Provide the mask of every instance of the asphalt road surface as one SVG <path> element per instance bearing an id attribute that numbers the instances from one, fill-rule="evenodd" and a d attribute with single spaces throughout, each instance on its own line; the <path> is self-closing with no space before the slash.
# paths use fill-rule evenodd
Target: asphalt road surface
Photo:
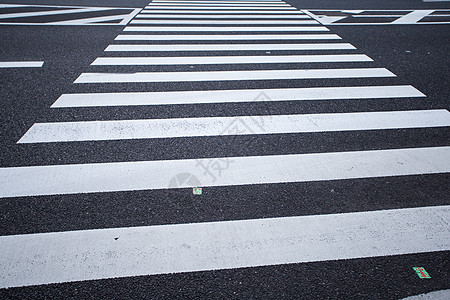
<path id="1" fill-rule="evenodd" d="M 450 128 L 449 79 L 450 1 L 374 1 L 326 0 L 290 1 L 140 1 L 47 1 L 5 0 L 0 2 L 0 133 L 0 299 L 398 299 L 433 292 L 432 297 L 448 299 L 450 259 Z"/>

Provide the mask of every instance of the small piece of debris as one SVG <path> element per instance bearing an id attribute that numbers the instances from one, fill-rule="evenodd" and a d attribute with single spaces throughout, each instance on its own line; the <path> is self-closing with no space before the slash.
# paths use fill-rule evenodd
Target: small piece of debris
<path id="1" fill-rule="evenodd" d="M 196 195 L 201 195 L 202 193 L 202 188 L 193 188 L 193 194 Z"/>
<path id="2" fill-rule="evenodd" d="M 412 52 L 408 50 L 404 51 L 407 53 L 411 53 Z"/>
<path id="3" fill-rule="evenodd" d="M 113 238 L 116 240 L 117 240 L 120 238 L 118 237 Z"/>

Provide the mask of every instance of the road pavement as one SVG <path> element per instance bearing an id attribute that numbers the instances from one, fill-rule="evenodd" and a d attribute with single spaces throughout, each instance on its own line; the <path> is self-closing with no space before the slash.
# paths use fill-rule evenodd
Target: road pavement
<path id="1" fill-rule="evenodd" d="M 162 9 L 145 1 L 71 1 L 70 7 L 58 0 L 39 2 L 40 7 L 0 5 L 0 14 L 30 14 L 0 18 L 0 51 L 0 63 L 22 63 L 21 68 L 5 64 L 1 69 L 0 220 L 0 296 L 7 299 L 74 298 L 203 298 L 264 299 L 297 298 L 397 299 L 449 288 L 449 141 L 448 66 L 449 27 L 445 18 L 450 2 L 396 1 L 282 1 L 262 3 L 259 11 L 247 3 L 200 3 L 200 9 L 167 1 Z M 339 25 L 354 19 L 375 23 L 391 23 L 407 15 L 408 24 L 360 25 Z M 425 11 L 434 24 L 424 24 L 410 16 Z M 413 267 L 424 267 L 431 278 L 420 278 Z M 31 1 L 5 1 L 1 4 L 36 4 Z M 202 189 L 201 195 L 193 194 L 193 187 Z M 36 62 L 32 67 L 24 67 L 22 62 Z M 74 12 L 50 13 L 66 9 Z"/>

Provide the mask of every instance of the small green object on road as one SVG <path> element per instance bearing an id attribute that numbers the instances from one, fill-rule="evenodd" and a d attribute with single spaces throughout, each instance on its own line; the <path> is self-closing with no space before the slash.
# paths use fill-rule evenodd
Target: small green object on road
<path id="1" fill-rule="evenodd" d="M 413 268 L 416 272 L 420 279 L 421 278 L 431 278 L 431 276 L 427 273 L 423 267 L 413 267 Z"/>
<path id="2" fill-rule="evenodd" d="M 193 194 L 196 195 L 201 195 L 202 193 L 202 188 L 193 188 Z"/>

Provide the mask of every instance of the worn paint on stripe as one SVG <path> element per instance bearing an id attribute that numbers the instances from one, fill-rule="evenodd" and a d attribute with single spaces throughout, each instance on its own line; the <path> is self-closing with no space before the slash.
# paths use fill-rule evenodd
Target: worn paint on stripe
<path id="1" fill-rule="evenodd" d="M 109 45 L 104 51 L 184 51 L 244 51 L 267 50 L 342 50 L 347 50 L 356 49 L 353 45 L 346 43 L 324 43 L 322 44 L 318 43 L 308 44 L 303 44 L 180 44 L 158 45 L 122 45 L 118 44 L 114 45 Z"/>
<path id="2" fill-rule="evenodd" d="M 299 55 L 277 56 L 205 56 L 169 57 L 98 57 L 91 65 L 157 65 L 206 64 L 246 64 L 269 63 L 311 63 L 318 62 L 322 63 L 327 62 L 369 62 L 373 60 L 364 54 L 343 54 L 339 55 Z"/>
<path id="3" fill-rule="evenodd" d="M 250 102 L 260 98 L 262 91 L 266 96 L 258 101 L 290 101 L 319 100 L 367 99 L 401 98 L 422 97 L 426 96 L 411 85 L 403 85 L 401 86 L 371 86 L 349 87 L 325 87 L 303 88 L 270 89 L 260 90 L 253 89 L 237 90 L 186 91 L 154 92 L 109 93 L 73 94 L 62 94 L 52 106 L 52 108 L 77 107 L 116 106 L 151 105 L 199 104 L 206 103 L 219 103 Z"/>
<path id="4" fill-rule="evenodd" d="M 102 229 L 6 236 L 0 237 L 0 250 L 2 257 L 0 264 L 0 288 L 15 287 L 132 276 L 203 271 L 322 261 L 376 257 L 450 250 L 450 239 L 447 221 L 450 217 L 450 206 L 425 207 L 335 214 L 213 222 Z"/>
<path id="5" fill-rule="evenodd" d="M 181 173 L 190 173 L 200 179 L 202 186 L 227 186 L 295 182 L 302 182 L 414 175 L 445 173 L 450 172 L 450 147 L 424 148 L 363 151 L 283 155 L 236 157 L 196 159 L 127 162 L 61 165 L 0 168 L 0 198 L 13 197 L 47 195 L 127 191 L 176 188 L 168 185 L 172 178 Z M 212 160 L 226 161 L 230 166 L 218 177 L 205 175 L 204 170 L 199 165 L 208 166 Z M 186 187 L 192 187 L 186 182 Z"/>
<path id="6" fill-rule="evenodd" d="M 355 68 L 351 69 L 316 69 L 294 70 L 261 70 L 239 71 L 218 71 L 196 72 L 139 72 L 126 74 L 114 73 L 82 73 L 73 83 L 116 83 L 139 82 L 176 82 L 215 81 L 254 80 L 272 80 L 295 79 L 311 79 L 334 78 L 361 78 L 384 77 L 396 77 L 393 73 L 384 68 Z"/>
<path id="7" fill-rule="evenodd" d="M 450 114 L 446 109 L 440 110 L 373 112 L 322 114 L 246 116 L 166 119 L 104 121 L 67 122 L 53 123 L 38 123 L 33 125 L 17 143 L 35 143 L 112 140 L 168 138 L 232 135 L 303 133 L 320 132 L 366 130 L 377 130 L 407 128 L 441 127 L 450 126 Z M 241 127 L 248 130 L 226 130 L 234 126 Z"/>

